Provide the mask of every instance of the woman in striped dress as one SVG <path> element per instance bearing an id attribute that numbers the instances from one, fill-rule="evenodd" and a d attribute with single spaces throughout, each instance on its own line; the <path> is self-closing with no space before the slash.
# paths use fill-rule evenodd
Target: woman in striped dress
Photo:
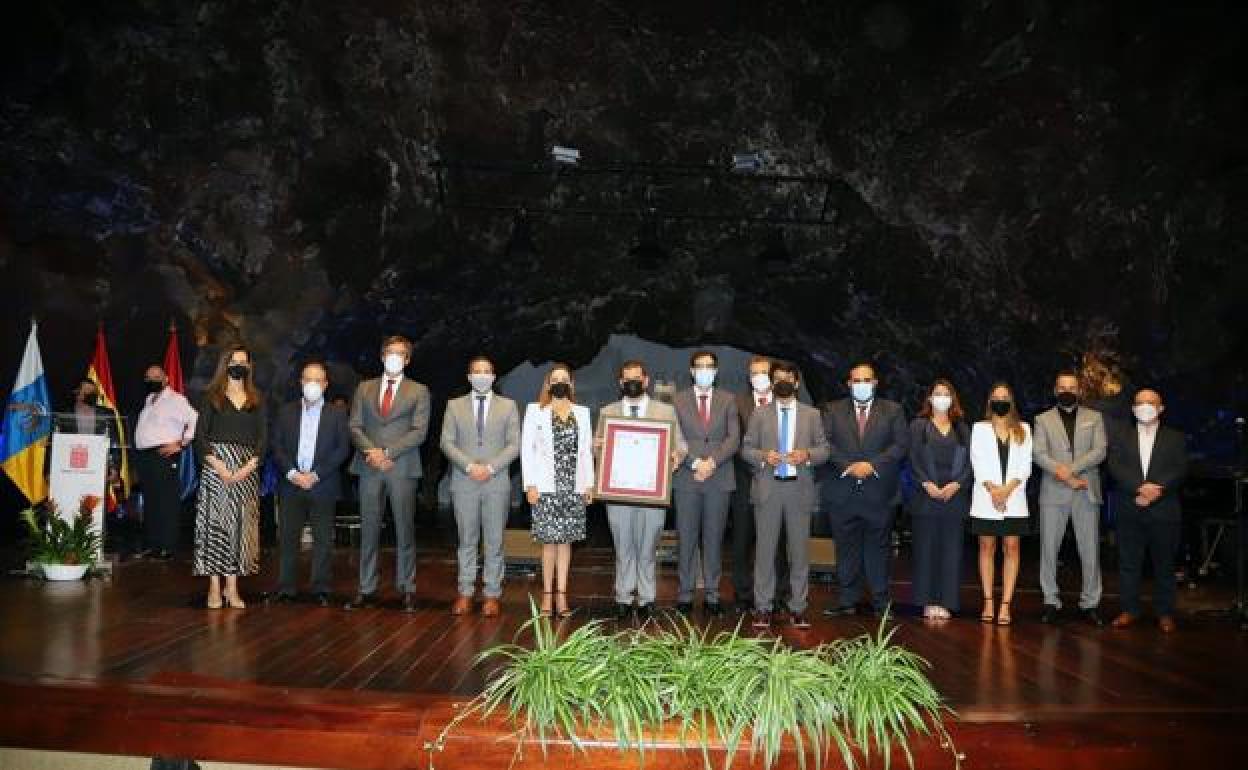
<path id="1" fill-rule="evenodd" d="M 265 411 L 261 397 L 253 382 L 251 356 L 246 348 L 237 345 L 221 357 L 215 374 L 205 393 L 196 430 L 195 445 L 202 464 L 196 511 L 193 575 L 209 577 L 208 608 L 217 609 L 225 605 L 237 608 L 245 606 L 238 592 L 237 578 L 258 572 L 259 542 L 259 469 L 263 460 L 267 435 Z"/>

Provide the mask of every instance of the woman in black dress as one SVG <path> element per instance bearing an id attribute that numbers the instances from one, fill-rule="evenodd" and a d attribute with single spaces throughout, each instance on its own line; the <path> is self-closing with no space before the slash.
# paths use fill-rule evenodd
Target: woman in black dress
<path id="1" fill-rule="evenodd" d="M 970 506 L 971 467 L 968 448 L 970 432 L 956 390 L 948 380 L 938 379 L 933 384 L 918 415 L 911 424 L 910 463 L 915 480 L 919 487 L 913 507 L 914 553 L 914 602 L 924 607 L 924 618 L 947 619 L 959 610 L 959 591 L 965 523 Z"/>
<path id="2" fill-rule="evenodd" d="M 216 373 L 205 393 L 196 430 L 195 445 L 202 464 L 196 511 L 193 575 L 209 577 L 208 608 L 217 609 L 225 605 L 237 608 L 245 606 L 238 592 L 237 578 L 258 572 L 259 540 L 258 512 L 259 468 L 263 459 L 267 437 L 266 418 L 262 399 L 253 382 L 251 357 L 247 349 L 240 346 L 227 351 L 220 359 Z"/>
<path id="3" fill-rule="evenodd" d="M 1033 469 L 1031 427 L 1021 419 L 1012 389 L 1007 383 L 997 383 L 991 388 L 984 419 L 972 427 L 970 453 L 974 480 L 970 511 L 972 532 L 979 537 L 978 560 L 984 603 L 980 621 L 1008 625 L 1013 621 L 1010 608 L 1020 567 L 1020 538 L 1032 531 L 1025 485 Z M 999 609 L 993 605 L 995 558 L 998 540 L 1002 545 L 1002 596 Z"/>

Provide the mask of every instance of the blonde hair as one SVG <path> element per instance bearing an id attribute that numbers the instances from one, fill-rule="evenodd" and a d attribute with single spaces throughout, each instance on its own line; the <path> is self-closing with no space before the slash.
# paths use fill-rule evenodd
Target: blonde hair
<path id="1" fill-rule="evenodd" d="M 1016 397 L 1013 390 L 1009 384 L 1002 381 L 993 384 L 988 393 L 985 408 L 985 418 L 991 423 L 992 419 L 996 416 L 992 410 L 991 405 L 993 393 L 999 389 L 1005 389 L 1009 394 L 1011 407 L 1009 412 L 1003 418 L 1006 422 L 1012 442 L 1021 445 L 1027 436 L 1018 410 Z"/>

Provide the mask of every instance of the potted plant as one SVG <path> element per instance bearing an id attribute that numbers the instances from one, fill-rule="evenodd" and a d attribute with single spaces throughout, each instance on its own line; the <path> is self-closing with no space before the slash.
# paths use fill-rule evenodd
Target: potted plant
<path id="1" fill-rule="evenodd" d="M 28 528 L 31 536 L 31 561 L 39 565 L 48 580 L 80 580 L 94 564 L 101 544 L 101 535 L 92 528 L 95 510 L 101 498 L 94 495 L 84 495 L 80 500 L 78 512 L 71 523 L 58 514 L 55 503 L 49 499 L 46 504 L 38 508 L 32 507 L 22 512 L 21 516 Z"/>

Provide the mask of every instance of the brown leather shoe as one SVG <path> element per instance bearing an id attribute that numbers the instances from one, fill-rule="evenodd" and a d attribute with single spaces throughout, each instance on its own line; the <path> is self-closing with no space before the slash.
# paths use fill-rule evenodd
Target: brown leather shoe
<path id="1" fill-rule="evenodd" d="M 1173 633 L 1176 629 L 1176 624 L 1174 618 L 1171 616 L 1167 615 L 1159 617 L 1158 622 L 1159 629 L 1164 633 Z"/>
<path id="2" fill-rule="evenodd" d="M 1122 612 L 1111 623 L 1112 628 L 1119 629 L 1124 629 L 1134 624 L 1137 618 L 1133 615 L 1126 612 Z"/>
<path id="3" fill-rule="evenodd" d="M 500 605 L 498 600 L 494 598 L 486 598 L 483 604 L 482 611 L 482 615 L 486 617 L 497 617 L 500 613 Z"/>
<path id="4" fill-rule="evenodd" d="M 472 608 L 472 598 L 460 595 L 454 602 L 451 609 L 451 614 L 456 616 L 463 615 L 470 613 Z"/>

